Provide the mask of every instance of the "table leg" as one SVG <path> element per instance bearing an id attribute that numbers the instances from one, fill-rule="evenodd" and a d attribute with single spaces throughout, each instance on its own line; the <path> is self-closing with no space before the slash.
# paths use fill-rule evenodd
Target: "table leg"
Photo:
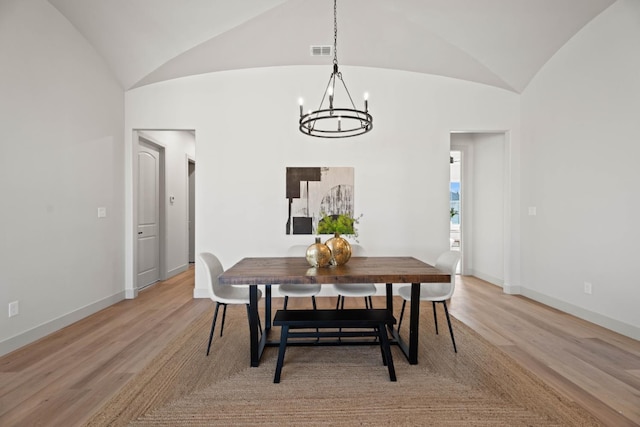
<path id="1" fill-rule="evenodd" d="M 411 288 L 410 313 L 410 326 L 409 349 L 409 364 L 418 364 L 418 339 L 419 319 L 420 297 L 420 283 L 412 283 Z"/>
<path id="2" fill-rule="evenodd" d="M 266 284 L 265 287 L 265 332 L 271 328 L 271 324 L 272 320 L 271 317 L 271 307 L 272 289 L 270 284 Z"/>
<path id="3" fill-rule="evenodd" d="M 387 310 L 389 310 L 392 314 L 393 312 L 393 293 L 392 284 L 387 282 L 386 287 L 386 302 Z"/>
<path id="4" fill-rule="evenodd" d="M 257 285 L 250 285 L 249 289 L 250 303 L 250 314 L 249 318 L 250 332 L 250 348 L 251 366 L 255 367 L 259 366 L 259 349 L 258 326 L 258 289 Z"/>

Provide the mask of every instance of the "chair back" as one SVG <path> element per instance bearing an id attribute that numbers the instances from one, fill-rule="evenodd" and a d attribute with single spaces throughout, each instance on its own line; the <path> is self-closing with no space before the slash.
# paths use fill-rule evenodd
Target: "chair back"
<path id="1" fill-rule="evenodd" d="M 366 252 L 363 247 L 357 244 L 351 244 L 352 252 L 352 256 L 355 257 L 362 257 L 366 256 Z"/>
<path id="2" fill-rule="evenodd" d="M 215 301 L 215 297 L 220 294 L 219 293 L 220 286 L 218 280 L 218 276 L 224 272 L 223 266 L 219 260 L 213 253 L 204 252 L 199 254 L 199 257 L 203 263 L 206 271 L 206 278 L 211 292 L 211 296 Z"/>
<path id="3" fill-rule="evenodd" d="M 446 283 L 438 284 L 443 297 L 443 299 L 449 299 L 453 294 L 455 287 L 455 278 L 457 267 L 461 257 L 460 251 L 447 251 L 440 255 L 436 261 L 435 266 L 438 269 L 442 271 L 447 272 L 451 275 L 451 279 L 450 283 Z"/>
<path id="4" fill-rule="evenodd" d="M 286 254 L 290 257 L 306 257 L 306 252 L 309 245 L 294 245 L 290 247 L 289 247 Z"/>

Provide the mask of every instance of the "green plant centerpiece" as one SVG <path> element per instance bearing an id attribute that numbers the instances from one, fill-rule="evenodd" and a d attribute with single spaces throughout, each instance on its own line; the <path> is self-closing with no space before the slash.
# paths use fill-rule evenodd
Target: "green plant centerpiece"
<path id="1" fill-rule="evenodd" d="M 352 236 L 357 242 L 357 230 L 356 226 L 361 216 L 356 218 L 346 214 L 329 215 L 323 214 L 322 219 L 318 222 L 317 234 L 333 234 L 334 236 L 328 239 L 324 244 L 331 250 L 331 265 L 343 265 L 350 259 L 352 252 L 350 243 L 340 235 L 345 235 Z"/>
<path id="2" fill-rule="evenodd" d="M 357 217 L 353 217 L 347 214 L 328 215 L 324 213 L 321 219 L 318 221 L 317 234 L 335 234 L 335 233 L 352 237 L 357 241 L 358 234 L 356 226 L 362 216 Z"/>

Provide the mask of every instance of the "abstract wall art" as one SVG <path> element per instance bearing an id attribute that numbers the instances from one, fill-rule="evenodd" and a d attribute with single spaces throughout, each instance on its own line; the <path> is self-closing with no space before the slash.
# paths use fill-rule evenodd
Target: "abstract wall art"
<path id="1" fill-rule="evenodd" d="M 288 217 L 286 223 L 286 234 L 316 234 L 318 223 L 324 215 L 334 216 L 341 215 L 354 216 L 354 167 L 286 167 L 286 197 L 288 205 Z"/>

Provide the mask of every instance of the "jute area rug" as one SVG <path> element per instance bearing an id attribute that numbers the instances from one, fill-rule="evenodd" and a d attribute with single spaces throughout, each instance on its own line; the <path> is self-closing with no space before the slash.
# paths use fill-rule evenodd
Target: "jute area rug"
<path id="1" fill-rule="evenodd" d="M 248 327 L 245 307 L 229 306 L 223 338 L 216 335 L 210 356 L 204 356 L 212 314 L 201 317 L 168 346 L 143 372 L 133 379 L 88 422 L 90 426 L 270 425 L 278 426 L 291 425 L 394 425 L 577 426 L 601 425 L 582 408 L 555 392 L 461 322 L 452 319 L 459 352 L 454 353 L 444 317 L 439 318 L 440 335 L 434 333 L 432 308 L 426 304 L 421 307 L 419 365 L 410 365 L 396 346 L 392 347 L 398 382 L 390 382 L 378 346 L 288 347 L 280 384 L 273 383 L 278 348 L 267 348 L 259 367 L 249 368 Z"/>

